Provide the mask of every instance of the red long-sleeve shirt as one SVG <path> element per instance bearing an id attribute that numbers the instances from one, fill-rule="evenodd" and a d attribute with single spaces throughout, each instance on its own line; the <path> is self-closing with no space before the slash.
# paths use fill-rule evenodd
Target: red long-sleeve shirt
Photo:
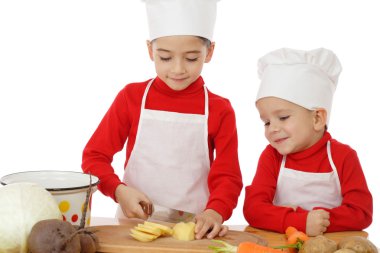
<path id="1" fill-rule="evenodd" d="M 128 84 L 120 91 L 116 98 L 87 144 L 83 152 L 82 168 L 84 172 L 90 172 L 100 178 L 99 190 L 105 195 L 115 199 L 115 189 L 121 182 L 111 165 L 114 154 L 122 150 L 127 140 L 125 165 L 127 164 L 135 142 L 141 107 L 142 97 L 149 81 Z M 226 220 L 230 217 L 235 207 L 242 188 L 242 181 L 238 158 L 238 142 L 235 115 L 233 108 L 228 100 L 208 91 L 209 103 L 208 134 L 208 141 L 210 161 L 210 171 L 208 177 L 208 183 L 210 195 L 206 208 L 215 210 Z M 185 90 L 177 91 L 173 90 L 157 77 L 154 81 L 147 95 L 145 108 L 150 109 L 183 113 L 204 114 L 204 80 L 200 77 Z M 214 160 L 214 151 L 217 152 Z M 169 185 L 169 182 L 162 182 Z"/>
<path id="2" fill-rule="evenodd" d="M 359 160 L 355 151 L 347 145 L 341 143 L 331 138 L 330 134 L 326 132 L 321 140 L 307 150 L 287 155 L 286 160 L 286 167 L 301 171 L 319 173 L 332 171 L 329 161 L 326 147 L 327 141 L 331 141 L 331 150 L 332 158 L 336 167 L 341 187 L 341 192 L 343 199 L 341 205 L 331 209 L 320 207 L 316 207 L 313 209 L 324 209 L 330 213 L 330 225 L 327 229 L 327 232 L 343 231 L 348 230 L 361 230 L 369 226 L 372 221 L 372 215 L 373 209 L 372 196 L 368 188 Z M 251 226 L 259 228 L 271 230 L 283 233 L 288 226 L 293 226 L 300 230 L 305 231 L 308 211 L 298 207 L 295 211 L 291 208 L 276 206 L 273 204 L 282 157 L 272 146 L 268 145 L 261 155 L 258 164 L 257 170 L 251 185 L 246 187 L 246 193 L 243 211 L 246 219 Z"/>

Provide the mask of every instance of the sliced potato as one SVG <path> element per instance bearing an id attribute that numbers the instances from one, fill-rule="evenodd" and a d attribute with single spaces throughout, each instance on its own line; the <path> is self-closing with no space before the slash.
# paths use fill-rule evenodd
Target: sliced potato
<path id="1" fill-rule="evenodd" d="M 164 235 L 172 235 L 173 233 L 173 229 L 167 226 L 157 223 L 145 221 L 144 224 L 144 225 L 149 226 L 160 229 L 161 230 L 161 234 Z"/>
<path id="2" fill-rule="evenodd" d="M 148 242 L 152 241 L 161 236 L 169 235 L 173 235 L 173 230 L 169 227 L 164 225 L 152 222 L 145 221 L 143 224 L 137 224 L 134 228 L 130 230 L 131 232 L 131 236 L 135 239 L 142 242 Z"/>
<path id="3" fill-rule="evenodd" d="M 151 239 L 139 236 L 140 235 L 132 234 L 131 232 L 130 236 L 137 240 L 141 242 L 150 242 L 154 240 L 155 239 Z"/>
<path id="4" fill-rule="evenodd" d="M 130 229 L 131 233 L 130 235 L 135 239 L 142 242 L 149 242 L 155 240 L 158 236 L 155 235 L 142 232 L 135 229 Z"/>
<path id="5" fill-rule="evenodd" d="M 163 234 L 161 229 L 160 229 L 156 227 L 149 226 L 142 224 L 138 224 L 138 225 L 134 227 L 134 229 L 142 232 L 152 234 L 157 236 L 161 236 Z"/>
<path id="6" fill-rule="evenodd" d="M 195 238 L 195 223 L 193 222 L 189 222 L 185 223 L 183 222 L 179 222 L 181 223 L 177 223 L 173 228 L 173 237 L 178 240 L 189 241 L 194 240 Z"/>

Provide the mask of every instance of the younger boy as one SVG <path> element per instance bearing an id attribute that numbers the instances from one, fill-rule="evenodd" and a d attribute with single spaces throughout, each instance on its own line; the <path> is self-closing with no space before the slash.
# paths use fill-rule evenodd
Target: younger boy
<path id="1" fill-rule="evenodd" d="M 313 236 L 327 232 L 350 230 L 361 230 L 369 226 L 372 221 L 372 197 L 367 185 L 357 154 L 352 148 L 333 139 L 327 130 L 328 120 L 330 116 L 333 96 L 341 69 L 340 62 L 333 52 L 326 49 L 321 48 L 310 51 L 304 51 L 288 49 L 282 49 L 271 52 L 260 59 L 258 63 L 258 70 L 261 82 L 256 101 L 256 107 L 265 126 L 265 135 L 270 144 L 266 148 L 260 156 L 256 173 L 251 185 L 246 188 L 244 211 L 245 218 L 251 226 L 275 231 L 283 233 L 288 226 L 293 226 Z"/>

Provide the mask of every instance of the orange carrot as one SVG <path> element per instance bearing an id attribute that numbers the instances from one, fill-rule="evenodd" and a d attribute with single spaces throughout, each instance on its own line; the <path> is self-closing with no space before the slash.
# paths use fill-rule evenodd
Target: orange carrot
<path id="1" fill-rule="evenodd" d="M 304 233 L 300 231 L 293 227 L 288 227 L 285 232 L 287 239 L 287 245 L 281 246 L 271 247 L 267 247 L 251 242 L 243 242 L 236 246 L 230 244 L 221 240 L 212 240 L 213 242 L 220 243 L 224 245 L 224 247 L 210 246 L 208 247 L 216 253 L 274 253 L 285 252 L 279 249 L 288 249 L 290 253 L 296 252 L 299 250 L 304 242 L 310 238 Z"/>
<path id="2" fill-rule="evenodd" d="M 287 248 L 289 252 L 290 253 L 295 253 L 302 247 L 303 243 L 309 239 L 309 238 L 306 234 L 302 232 L 297 230 L 295 227 L 290 226 L 285 230 L 285 234 L 287 238 L 287 245 L 283 246 L 277 246 L 273 248 L 279 249 L 283 249 Z"/>
<path id="3" fill-rule="evenodd" d="M 287 238 L 292 234 L 297 231 L 298 231 L 295 227 L 291 226 L 290 226 L 286 228 L 285 233 Z"/>
<path id="4" fill-rule="evenodd" d="M 285 231 L 285 232 L 287 239 L 287 243 L 290 244 L 294 244 L 298 242 L 302 242 L 302 243 L 308 240 L 309 238 L 305 233 L 296 229 L 295 227 L 289 226 Z"/>
<path id="5" fill-rule="evenodd" d="M 288 244 L 293 244 L 298 242 L 299 241 L 305 242 L 306 241 L 309 239 L 307 235 L 304 233 L 300 231 L 297 231 L 293 233 L 289 236 L 288 236 L 287 240 Z"/>
<path id="6" fill-rule="evenodd" d="M 249 242 L 243 242 L 239 244 L 237 253 L 273 253 L 282 252 L 281 250 L 275 249 L 268 247 L 263 246 L 255 243 Z"/>
<path id="7" fill-rule="evenodd" d="M 269 247 L 264 246 L 251 242 L 243 242 L 238 245 L 239 246 L 234 246 L 228 243 L 221 240 L 211 240 L 214 242 L 220 243 L 224 245 L 224 247 L 209 246 L 209 248 L 213 250 L 216 253 L 279 253 L 283 252 L 283 251 Z"/>

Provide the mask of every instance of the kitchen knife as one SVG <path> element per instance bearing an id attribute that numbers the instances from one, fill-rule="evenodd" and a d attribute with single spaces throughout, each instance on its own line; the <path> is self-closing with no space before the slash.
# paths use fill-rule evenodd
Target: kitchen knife
<path id="1" fill-rule="evenodd" d="M 147 203 L 143 201 L 142 201 L 138 204 L 140 204 L 144 212 L 149 216 L 148 220 L 155 221 L 161 221 L 174 223 L 183 222 L 188 222 L 193 220 L 195 216 L 195 214 L 187 212 L 180 210 L 173 209 L 165 207 L 155 204 L 155 205 Z"/>

